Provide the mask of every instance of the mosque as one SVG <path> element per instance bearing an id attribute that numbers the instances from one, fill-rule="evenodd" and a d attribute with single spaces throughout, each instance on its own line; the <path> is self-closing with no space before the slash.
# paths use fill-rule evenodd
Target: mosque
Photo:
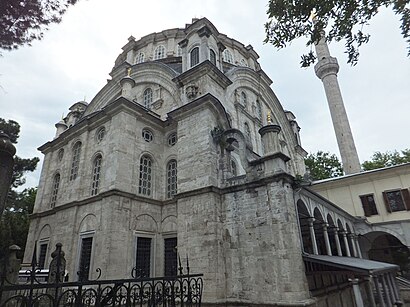
<path id="1" fill-rule="evenodd" d="M 345 191 L 336 190 L 359 182 L 360 168 L 346 114 L 337 81 L 337 61 L 330 54 L 325 41 L 318 42 L 316 74 L 324 83 L 330 106 L 335 106 L 336 135 L 343 135 L 339 142 L 347 175 L 343 178 L 305 185 L 304 181 L 306 152 L 301 145 L 299 126 L 293 113 L 284 109 L 270 86 L 272 82 L 261 67 L 255 50 L 219 32 L 208 19 L 200 18 L 185 26 L 147 35 L 138 40 L 131 36 L 116 60 L 107 83 L 90 102 L 80 101 L 72 105 L 67 116 L 56 124 L 56 137 L 40 147 L 44 159 L 35 206 L 31 221 L 24 262 L 29 263 L 36 244 L 40 268 L 48 266 L 53 248 L 57 242 L 62 243 L 66 255 L 69 277 L 75 279 L 79 270 L 84 270 L 87 278 L 94 279 L 98 267 L 106 279 L 126 278 L 134 267 L 151 277 L 176 275 L 178 254 L 188 255 L 192 272 L 204 274 L 203 305 L 208 306 L 391 306 L 401 299 L 394 279 L 399 266 L 365 259 L 378 254 L 372 244 L 381 232 L 387 241 L 390 234 L 407 246 L 403 225 L 397 222 L 396 230 L 382 231 L 385 219 L 377 217 L 371 209 L 376 191 L 351 189 L 353 202 L 340 207 Z M 392 200 L 391 215 L 406 208 L 405 197 L 410 181 L 408 169 L 400 168 L 403 172 L 399 194 L 386 195 L 387 201 Z M 366 211 L 361 207 L 360 200 L 366 202 Z M 403 209 L 396 203 L 401 196 Z M 373 226 L 367 214 L 376 219 Z M 378 207 L 381 215 L 389 214 Z"/>

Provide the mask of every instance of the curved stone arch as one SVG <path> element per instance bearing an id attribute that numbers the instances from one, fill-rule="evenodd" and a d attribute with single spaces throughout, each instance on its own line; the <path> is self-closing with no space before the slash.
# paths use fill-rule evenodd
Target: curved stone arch
<path id="1" fill-rule="evenodd" d="M 393 230 L 386 228 L 382 226 L 373 226 L 372 224 L 372 227 L 368 229 L 370 230 L 364 232 L 360 232 L 360 235 L 363 236 L 370 233 L 377 232 L 383 232 L 391 235 L 397 238 L 402 244 L 406 245 L 407 243 L 407 241 L 404 236 L 397 232 Z"/>
<path id="2" fill-rule="evenodd" d="M 344 229 L 345 226 L 343 225 L 345 225 L 340 217 L 338 217 L 337 220 L 337 226 L 339 231 L 346 231 L 345 227 Z"/>
<path id="3" fill-rule="evenodd" d="M 312 203 L 310 198 L 304 195 L 300 195 L 299 199 L 303 201 L 308 210 L 311 217 L 313 217 Z"/>
<path id="4" fill-rule="evenodd" d="M 296 201 L 296 205 L 298 210 L 298 215 L 299 213 L 299 207 L 306 209 L 306 212 L 308 216 L 306 217 L 311 217 L 313 216 L 311 211 L 310 210 L 309 206 L 303 201 L 304 200 L 300 198 Z"/>
<path id="5" fill-rule="evenodd" d="M 227 146 L 235 146 L 232 144 L 236 141 L 238 143 L 238 147 L 239 147 L 237 151 L 235 151 L 238 155 L 239 159 L 240 160 L 236 162 L 240 162 L 242 168 L 246 171 L 246 167 L 248 162 L 246 156 L 246 152 L 247 142 L 244 135 L 243 134 L 240 130 L 231 128 L 233 129 L 228 129 L 224 131 L 223 136 L 226 143 L 230 145 Z"/>
<path id="6" fill-rule="evenodd" d="M 165 89 L 166 89 L 177 103 L 180 106 L 178 97 L 179 93 L 177 86 L 172 80 L 178 73 L 162 62 L 144 62 L 130 66 L 131 69 L 137 66 L 139 68 L 131 71 L 131 76 L 137 84 L 144 82 L 161 85 Z M 119 81 L 124 75 L 123 74 L 119 77 L 117 77 L 107 83 L 96 95 L 91 101 L 84 113 L 85 116 L 96 111 L 100 110 L 111 102 L 119 97 L 121 92 L 121 87 Z M 114 74 L 118 74 L 119 67 L 116 71 L 113 71 Z"/>
<path id="7" fill-rule="evenodd" d="M 325 216 L 322 210 L 321 211 L 319 206 L 317 206 L 313 208 L 313 217 L 315 218 L 315 222 L 326 222 L 325 217 Z"/>
<path id="8" fill-rule="evenodd" d="M 331 211 L 329 211 L 326 216 L 326 221 L 329 226 L 333 227 L 337 227 L 337 219 L 335 223 L 335 217 L 334 219 L 333 215 Z"/>
<path id="9" fill-rule="evenodd" d="M 50 224 L 45 224 L 40 230 L 38 234 L 37 239 L 38 241 L 43 239 L 47 239 L 51 237 L 52 233 L 51 227 Z"/>
<path id="10" fill-rule="evenodd" d="M 158 224 L 154 217 L 152 215 L 148 214 L 142 214 L 135 216 L 132 226 L 133 231 L 141 231 L 153 233 L 158 233 Z"/>
<path id="11" fill-rule="evenodd" d="M 161 222 L 161 233 L 176 233 L 177 231 L 177 216 L 175 215 L 167 215 Z"/>
<path id="12" fill-rule="evenodd" d="M 89 161 L 91 164 L 92 165 L 95 159 L 99 154 L 104 161 L 104 154 L 102 150 L 99 150 L 95 152 L 94 153 L 89 159 Z"/>
<path id="13" fill-rule="evenodd" d="M 97 230 L 98 226 L 98 219 L 95 214 L 89 213 L 84 216 L 81 221 L 78 228 L 78 233 L 82 233 L 86 232 L 93 231 Z"/>
<path id="14" fill-rule="evenodd" d="M 320 214 L 322 217 L 323 221 L 325 221 L 326 214 L 324 210 L 323 206 L 322 206 L 319 204 L 315 202 L 312 207 L 313 218 L 315 214 L 315 210 L 317 210 Z"/>

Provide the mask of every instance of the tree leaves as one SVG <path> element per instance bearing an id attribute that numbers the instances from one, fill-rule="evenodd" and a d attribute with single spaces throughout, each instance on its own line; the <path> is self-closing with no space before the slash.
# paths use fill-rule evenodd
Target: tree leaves
<path id="1" fill-rule="evenodd" d="M 408 6 L 410 0 L 400 0 L 396 1 L 386 0 L 328 0 L 324 1 L 314 0 L 297 0 L 293 1 L 279 0 L 270 0 L 268 6 L 268 21 L 265 25 L 266 38 L 264 43 L 270 43 L 278 49 L 285 48 L 289 43 L 298 38 L 303 37 L 308 37 L 307 46 L 310 46 L 319 40 L 321 31 L 327 28 L 328 32 L 326 39 L 329 43 L 333 40 L 338 41 L 344 40 L 348 62 L 353 65 L 357 64 L 359 55 L 359 50 L 360 46 L 368 42 L 370 37 L 368 33 L 362 32 L 381 7 L 391 7 L 396 15 L 400 16 L 401 24 L 401 32 L 408 45 L 408 54 L 410 57 L 410 9 Z M 301 66 L 306 67 L 314 63 L 311 50 L 307 55 L 302 55 Z M 314 10 L 316 17 L 314 22 L 310 21 L 309 17 Z"/>
<path id="2" fill-rule="evenodd" d="M 34 40 L 43 38 L 43 33 L 51 23 L 59 23 L 63 15 L 66 11 L 69 5 L 75 4 L 78 0 L 32 0 L 28 1 L 14 0 L 0 0 L 0 49 L 9 50 L 16 49 L 20 46 L 31 43 Z"/>
<path id="3" fill-rule="evenodd" d="M 320 180 L 329 178 L 338 177 L 343 175 L 343 170 L 342 165 L 337 156 L 328 152 L 318 151 L 317 153 L 308 155 L 305 160 L 305 163 L 308 168 L 310 172 L 310 175 L 313 180 Z"/>
<path id="4" fill-rule="evenodd" d="M 396 150 L 392 152 L 388 151 L 384 153 L 379 152 L 375 152 L 370 160 L 363 162 L 362 166 L 364 171 L 370 170 L 397 165 L 410 162 L 410 149 L 406 149 L 401 151 L 401 153 Z"/>

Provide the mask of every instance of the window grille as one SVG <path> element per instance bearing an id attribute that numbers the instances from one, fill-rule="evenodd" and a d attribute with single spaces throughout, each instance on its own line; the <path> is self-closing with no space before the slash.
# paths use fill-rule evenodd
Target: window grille
<path id="1" fill-rule="evenodd" d="M 100 182 L 101 167 L 102 161 L 102 157 L 101 155 L 97 155 L 94 160 L 93 166 L 92 179 L 91 195 L 97 195 L 98 193 Z"/>
<path id="2" fill-rule="evenodd" d="M 215 65 L 216 65 L 216 55 L 215 53 L 211 48 L 210 53 L 210 62 Z"/>
<path id="3" fill-rule="evenodd" d="M 234 62 L 232 54 L 228 49 L 225 49 L 223 52 L 223 58 L 225 62 L 232 64 L 234 64 Z"/>
<path id="4" fill-rule="evenodd" d="M 141 237 L 137 237 L 136 263 L 136 267 L 137 274 L 139 274 L 142 276 L 148 277 L 150 276 L 151 266 L 151 248 L 152 238 Z"/>
<path id="5" fill-rule="evenodd" d="M 96 136 L 97 142 L 101 142 L 104 139 L 105 135 L 105 127 L 102 127 L 97 131 Z"/>
<path id="6" fill-rule="evenodd" d="M 199 49 L 200 48 L 196 47 L 193 49 L 192 50 L 190 54 L 190 61 L 191 67 L 192 67 L 198 64 L 199 62 Z"/>
<path id="7" fill-rule="evenodd" d="M 145 59 L 145 57 L 144 53 L 140 52 L 137 57 L 136 62 L 136 64 L 143 63 Z"/>
<path id="8" fill-rule="evenodd" d="M 86 237 L 81 239 L 80 261 L 79 262 L 80 280 L 88 280 L 89 278 L 90 269 L 91 263 L 92 247 L 93 237 Z"/>
<path id="9" fill-rule="evenodd" d="M 257 115 L 258 119 L 262 120 L 262 109 L 260 101 L 257 100 L 256 103 Z"/>
<path id="10" fill-rule="evenodd" d="M 60 181 L 60 174 L 56 174 L 54 177 L 52 188 L 52 192 L 50 206 L 53 208 L 55 206 L 58 194 L 59 187 Z"/>
<path id="11" fill-rule="evenodd" d="M 167 276 L 176 276 L 177 274 L 177 249 L 176 251 L 177 243 L 177 239 L 176 237 L 174 238 L 165 238 L 164 241 L 164 275 Z"/>
<path id="12" fill-rule="evenodd" d="M 152 162 L 151 158 L 147 156 L 143 156 L 140 161 L 140 165 L 139 186 L 139 194 L 150 196 L 152 192 L 151 183 L 152 185 Z"/>
<path id="13" fill-rule="evenodd" d="M 59 162 L 61 162 L 63 158 L 64 154 L 64 149 L 60 149 L 58 152 L 57 157 Z"/>
<path id="14" fill-rule="evenodd" d="M 157 46 L 154 53 L 154 60 L 156 60 L 161 59 L 165 57 L 165 47 L 162 45 L 158 46 Z"/>
<path id="15" fill-rule="evenodd" d="M 241 103 L 246 109 L 247 105 L 247 98 L 246 93 L 242 91 L 241 93 L 240 100 Z"/>
<path id="16" fill-rule="evenodd" d="M 81 146 L 82 146 L 81 142 L 76 142 L 73 148 L 72 161 L 70 173 L 70 181 L 71 181 L 77 178 L 79 166 L 81 150 Z"/>
<path id="17" fill-rule="evenodd" d="M 48 244 L 46 243 L 41 243 L 40 245 L 38 265 L 38 269 L 44 269 L 45 265 L 47 250 Z"/>
<path id="18" fill-rule="evenodd" d="M 177 193 L 177 161 L 175 160 L 170 160 L 167 166 L 167 197 L 170 198 Z"/>
<path id="19" fill-rule="evenodd" d="M 176 144 L 177 140 L 177 134 L 175 133 L 171 133 L 168 137 L 168 145 L 170 146 L 174 146 Z"/>
<path id="20" fill-rule="evenodd" d="M 150 130 L 146 129 L 143 129 L 142 131 L 142 135 L 143 139 L 147 142 L 151 142 L 153 139 L 153 134 Z"/>
<path id="21" fill-rule="evenodd" d="M 148 109 L 151 109 L 151 105 L 153 100 L 153 93 L 151 88 L 147 88 L 144 92 L 143 97 L 144 102 L 144 106 Z"/>

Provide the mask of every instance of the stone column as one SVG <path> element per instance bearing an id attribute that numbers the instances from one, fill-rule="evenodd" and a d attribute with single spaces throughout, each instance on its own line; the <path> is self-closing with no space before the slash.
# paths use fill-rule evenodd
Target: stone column
<path id="1" fill-rule="evenodd" d="M 133 100 L 132 93 L 132 89 L 135 85 L 135 81 L 130 77 L 131 73 L 131 68 L 128 68 L 128 75 L 120 80 L 120 85 L 122 86 L 122 90 L 121 95 L 131 101 Z M 140 104 L 143 105 L 143 103 L 141 100 Z"/>
<path id="2" fill-rule="evenodd" d="M 279 125 L 269 124 L 259 129 L 259 133 L 261 136 L 265 151 L 264 153 L 265 157 L 266 155 L 276 153 L 280 151 L 279 148 L 279 138 L 278 136 L 281 130 L 281 128 Z"/>
<path id="3" fill-rule="evenodd" d="M 402 302 L 400 300 L 400 296 L 399 291 L 398 291 L 396 282 L 393 273 L 389 273 L 387 276 L 390 282 L 391 286 L 392 289 L 394 294 L 395 300 L 395 302 L 397 306 L 401 306 Z"/>
<path id="4" fill-rule="evenodd" d="M 377 275 L 373 277 L 376 290 L 378 298 L 379 303 L 380 302 L 379 306 L 384 307 L 386 307 L 384 302 L 383 295 L 382 295 L 379 283 L 378 277 Z"/>
<path id="5" fill-rule="evenodd" d="M 318 252 L 318 251 L 316 239 L 315 235 L 314 226 L 314 218 L 309 218 L 308 220 L 310 233 L 313 250 L 313 253 L 316 255 L 320 254 Z"/>
<path id="6" fill-rule="evenodd" d="M 336 244 L 337 252 L 338 256 L 342 256 L 342 252 L 339 238 L 338 232 L 338 228 L 336 226 L 333 230 L 334 232 L 334 236 Z"/>
<path id="7" fill-rule="evenodd" d="M 368 299 L 369 305 L 370 303 L 369 307 L 376 307 L 372 285 L 371 277 L 369 276 L 367 276 L 364 278 L 366 283 L 365 285 L 366 287 L 366 294 Z"/>
<path id="8" fill-rule="evenodd" d="M 392 306 L 391 295 L 391 293 L 388 288 L 386 283 L 385 274 L 381 275 L 380 274 L 379 278 L 381 281 L 383 289 L 384 295 L 385 293 L 384 297 L 386 298 L 386 302 L 387 306 Z"/>
<path id="9" fill-rule="evenodd" d="M 325 222 L 322 226 L 323 226 L 323 232 L 325 243 L 327 254 L 328 255 L 332 255 L 330 243 L 328 234 L 327 227 L 328 226 Z"/>
<path id="10" fill-rule="evenodd" d="M 10 186 L 13 172 L 14 160 L 13 156 L 14 156 L 16 152 L 16 148 L 14 146 L 11 142 L 9 136 L 1 131 L 0 132 L 0 218 L 2 214 L 5 206 L 5 202 Z"/>
<path id="11" fill-rule="evenodd" d="M 345 231 L 342 231 L 342 234 L 346 250 L 346 255 L 349 257 L 351 257 L 350 249 L 347 238 L 347 235 Z"/>
<path id="12" fill-rule="evenodd" d="M 348 237 L 350 238 L 348 238 L 351 243 L 352 247 L 352 251 L 353 257 L 358 257 L 356 247 L 356 246 L 353 236 L 354 238 L 354 234 L 349 234 Z"/>
<path id="13" fill-rule="evenodd" d="M 364 258 L 362 256 L 360 245 L 358 241 L 358 237 L 356 234 L 354 237 L 354 241 L 356 248 L 358 257 L 360 258 Z"/>
<path id="14" fill-rule="evenodd" d="M 353 278 L 351 282 L 353 290 L 355 302 L 356 303 L 355 306 L 358 307 L 364 307 L 363 299 L 361 294 L 359 285 L 358 280 L 357 278 Z"/>

